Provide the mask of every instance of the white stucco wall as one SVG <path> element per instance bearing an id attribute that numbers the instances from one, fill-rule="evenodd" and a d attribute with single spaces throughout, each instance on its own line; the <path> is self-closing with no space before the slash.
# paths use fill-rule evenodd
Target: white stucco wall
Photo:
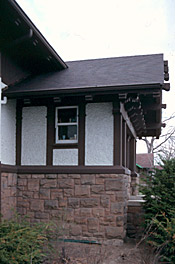
<path id="1" fill-rule="evenodd" d="M 86 118 L 85 139 L 85 165 L 113 165 L 113 120 L 112 107 L 112 103 L 91 103 L 86 105 Z"/>
<path id="2" fill-rule="evenodd" d="M 53 152 L 53 165 L 64 166 L 68 165 L 69 166 L 78 165 L 78 149 L 54 149 Z"/>
<path id="3" fill-rule="evenodd" d="M 22 117 L 22 151 L 21 164 L 24 165 L 46 165 L 46 149 L 47 125 L 47 121 L 46 117 L 47 113 L 47 108 L 44 106 L 37 106 L 35 107 L 25 107 L 23 108 Z"/>
<path id="4" fill-rule="evenodd" d="M 15 165 L 16 161 L 16 100 L 8 100 L 6 104 L 2 104 L 1 107 L 1 161 L 3 164 L 14 165 Z"/>

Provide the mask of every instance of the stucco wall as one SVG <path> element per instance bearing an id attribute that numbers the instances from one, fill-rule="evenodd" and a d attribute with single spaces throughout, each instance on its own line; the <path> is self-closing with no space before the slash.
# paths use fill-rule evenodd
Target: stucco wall
<path id="1" fill-rule="evenodd" d="M 46 142 L 47 130 L 46 132 L 47 126 L 47 121 L 46 117 L 47 113 L 47 108 L 44 106 L 38 106 L 36 107 L 25 107 L 23 108 L 22 117 L 22 153 L 21 164 L 24 165 L 46 165 Z"/>
<path id="2" fill-rule="evenodd" d="M 16 157 L 16 100 L 9 100 L 8 99 L 7 104 L 3 104 L 1 108 L 1 136 L 1 162 L 4 164 L 15 165 L 16 160 L 15 155 Z"/>
<path id="3" fill-rule="evenodd" d="M 78 165 L 78 150 L 76 149 L 57 149 L 53 150 L 53 165 Z"/>
<path id="4" fill-rule="evenodd" d="M 86 118 L 85 139 L 85 165 L 113 165 L 113 122 L 112 107 L 112 103 L 90 103 L 92 104 L 87 104 L 86 109 Z"/>

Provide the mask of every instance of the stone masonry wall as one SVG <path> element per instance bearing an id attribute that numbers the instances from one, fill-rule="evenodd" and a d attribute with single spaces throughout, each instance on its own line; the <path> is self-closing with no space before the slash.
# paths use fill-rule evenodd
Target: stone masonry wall
<path id="1" fill-rule="evenodd" d="M 17 209 L 20 214 L 29 216 L 31 220 L 36 222 L 62 219 L 62 223 L 66 226 L 67 234 L 67 238 L 82 239 L 101 241 L 99 240 L 112 241 L 109 243 L 116 243 L 124 238 L 126 233 L 127 215 L 127 202 L 129 197 L 130 177 L 127 175 L 107 174 L 28 174 L 18 174 Z"/>
<path id="2" fill-rule="evenodd" d="M 1 213 L 4 219 L 10 219 L 12 216 L 16 209 L 17 200 L 16 196 L 17 190 L 17 175 L 14 173 L 1 173 Z"/>

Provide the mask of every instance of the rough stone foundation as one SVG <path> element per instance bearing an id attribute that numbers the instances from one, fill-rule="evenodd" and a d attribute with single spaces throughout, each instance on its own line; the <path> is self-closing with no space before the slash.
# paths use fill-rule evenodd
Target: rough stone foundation
<path id="1" fill-rule="evenodd" d="M 127 203 L 129 196 L 130 176 L 126 175 L 108 174 L 24 174 L 20 174 L 18 177 L 17 187 L 18 185 L 17 198 L 17 209 L 20 214 L 29 216 L 32 221 L 37 221 L 37 222 L 57 219 L 63 223 L 63 221 L 67 231 L 66 236 L 70 238 L 92 240 L 98 241 L 102 240 L 109 241 L 116 243 L 124 238 L 126 233 L 127 215 Z"/>
<path id="2" fill-rule="evenodd" d="M 144 201 L 138 196 L 134 197 L 132 197 L 132 198 L 128 203 L 127 224 L 127 236 L 130 238 L 136 238 L 136 239 L 140 238 L 143 234 L 143 228 L 142 224 L 144 221 L 144 211 L 142 206 Z"/>
<path id="3" fill-rule="evenodd" d="M 17 192 L 17 175 L 14 173 L 1 173 L 1 213 L 4 219 L 10 219 L 16 209 L 17 204 L 17 200 L 16 196 Z"/>

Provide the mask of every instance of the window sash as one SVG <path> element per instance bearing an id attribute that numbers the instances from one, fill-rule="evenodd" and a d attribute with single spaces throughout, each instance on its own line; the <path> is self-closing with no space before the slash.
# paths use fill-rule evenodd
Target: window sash
<path id="1" fill-rule="evenodd" d="M 57 145 L 58 144 L 62 144 L 77 143 L 78 141 L 78 106 L 65 106 L 61 107 L 56 107 L 55 112 L 56 112 L 55 117 L 55 121 L 56 135 L 55 140 Z M 63 122 L 58 122 L 59 114 L 59 110 L 61 110 L 62 109 L 76 109 L 76 122 L 69 122 L 65 123 Z M 63 127 L 66 126 L 64 127 L 68 126 L 66 127 L 72 126 L 76 126 L 77 128 L 76 135 L 76 139 L 59 139 L 59 127 Z"/>

